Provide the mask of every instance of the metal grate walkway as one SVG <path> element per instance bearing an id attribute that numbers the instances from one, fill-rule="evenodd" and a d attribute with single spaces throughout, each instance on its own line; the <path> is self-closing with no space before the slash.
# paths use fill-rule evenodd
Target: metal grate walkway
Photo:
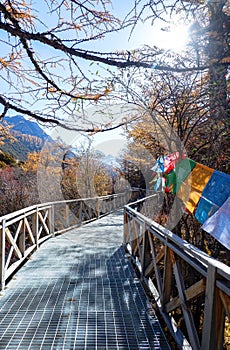
<path id="1" fill-rule="evenodd" d="M 170 349 L 155 315 L 149 312 L 149 307 L 146 295 L 141 284 L 135 275 L 121 245 L 122 241 L 122 211 L 116 213 L 50 240 L 44 244 L 18 272 L 8 285 L 5 291 L 1 293 L 0 302 L 0 350 L 40 350 L 71 350 L 75 349 L 79 350 L 128 349 L 132 350 L 141 349 Z"/>

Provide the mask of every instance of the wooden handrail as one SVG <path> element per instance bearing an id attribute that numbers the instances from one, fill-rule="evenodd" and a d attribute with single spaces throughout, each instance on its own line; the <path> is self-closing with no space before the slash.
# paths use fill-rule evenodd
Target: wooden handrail
<path id="1" fill-rule="evenodd" d="M 180 349 L 186 349 L 219 350 L 223 349 L 224 335 L 224 329 L 230 318 L 230 267 L 216 260 L 146 216 L 146 212 L 152 199 L 156 200 L 157 194 L 124 206 L 124 245 L 138 268 L 142 279 L 151 292 L 157 308 Z"/>
<path id="2" fill-rule="evenodd" d="M 96 219 L 111 212 L 116 209 L 121 208 L 127 203 L 130 197 L 130 191 L 117 194 L 99 197 L 45 203 L 31 206 L 0 217 L 0 290 L 4 290 L 6 282 L 15 272 L 18 268 L 33 251 L 37 249 L 42 243 L 56 235 L 64 232 Z"/>

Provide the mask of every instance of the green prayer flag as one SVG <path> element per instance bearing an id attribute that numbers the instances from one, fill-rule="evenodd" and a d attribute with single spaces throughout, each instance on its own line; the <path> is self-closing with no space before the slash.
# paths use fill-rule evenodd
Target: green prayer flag
<path id="1" fill-rule="evenodd" d="M 196 162 L 188 158 L 185 158 L 177 164 L 173 170 L 169 173 L 165 175 L 166 179 L 166 192 L 170 192 L 176 194 L 178 191 L 182 183 L 187 177 L 196 165 Z"/>

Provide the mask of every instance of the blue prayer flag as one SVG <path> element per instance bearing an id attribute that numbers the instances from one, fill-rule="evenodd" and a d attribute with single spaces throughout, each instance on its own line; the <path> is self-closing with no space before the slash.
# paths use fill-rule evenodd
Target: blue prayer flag
<path id="1" fill-rule="evenodd" d="M 230 176 L 226 174 L 219 171 L 215 170 L 209 180 L 203 191 L 197 207 L 195 216 L 197 220 L 203 224 L 206 220 L 210 217 L 220 208 L 230 195 Z"/>
<path id="2" fill-rule="evenodd" d="M 207 219 L 202 226 L 202 229 L 209 233 L 210 234 L 214 237 L 224 246 L 230 250 L 230 196 L 214 215 Z"/>
<path id="3" fill-rule="evenodd" d="M 153 167 L 150 169 L 153 170 L 155 172 L 164 172 L 164 160 L 165 156 L 160 156 L 157 160 Z"/>

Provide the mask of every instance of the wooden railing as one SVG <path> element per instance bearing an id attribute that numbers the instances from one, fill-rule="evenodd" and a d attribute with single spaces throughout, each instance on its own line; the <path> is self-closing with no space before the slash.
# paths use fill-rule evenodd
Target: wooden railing
<path id="1" fill-rule="evenodd" d="M 31 206 L 21 210 L 0 217 L 0 289 L 3 290 L 7 281 L 30 254 L 42 243 L 46 240 L 68 230 L 79 226 L 83 224 L 96 219 L 115 210 L 124 206 L 128 201 L 130 197 L 130 191 L 127 192 L 109 196 L 54 202 Z"/>
<path id="2" fill-rule="evenodd" d="M 143 282 L 148 288 L 153 298 L 153 303 L 165 322 L 170 332 L 180 349 L 188 349 L 217 350 L 224 349 L 224 343 L 230 327 L 230 267 L 212 258 L 194 246 L 183 240 L 175 234 L 153 221 L 152 210 L 161 200 L 156 194 L 143 200 L 125 206 L 124 213 L 124 244 L 129 253 L 132 260 L 138 268 Z"/>

